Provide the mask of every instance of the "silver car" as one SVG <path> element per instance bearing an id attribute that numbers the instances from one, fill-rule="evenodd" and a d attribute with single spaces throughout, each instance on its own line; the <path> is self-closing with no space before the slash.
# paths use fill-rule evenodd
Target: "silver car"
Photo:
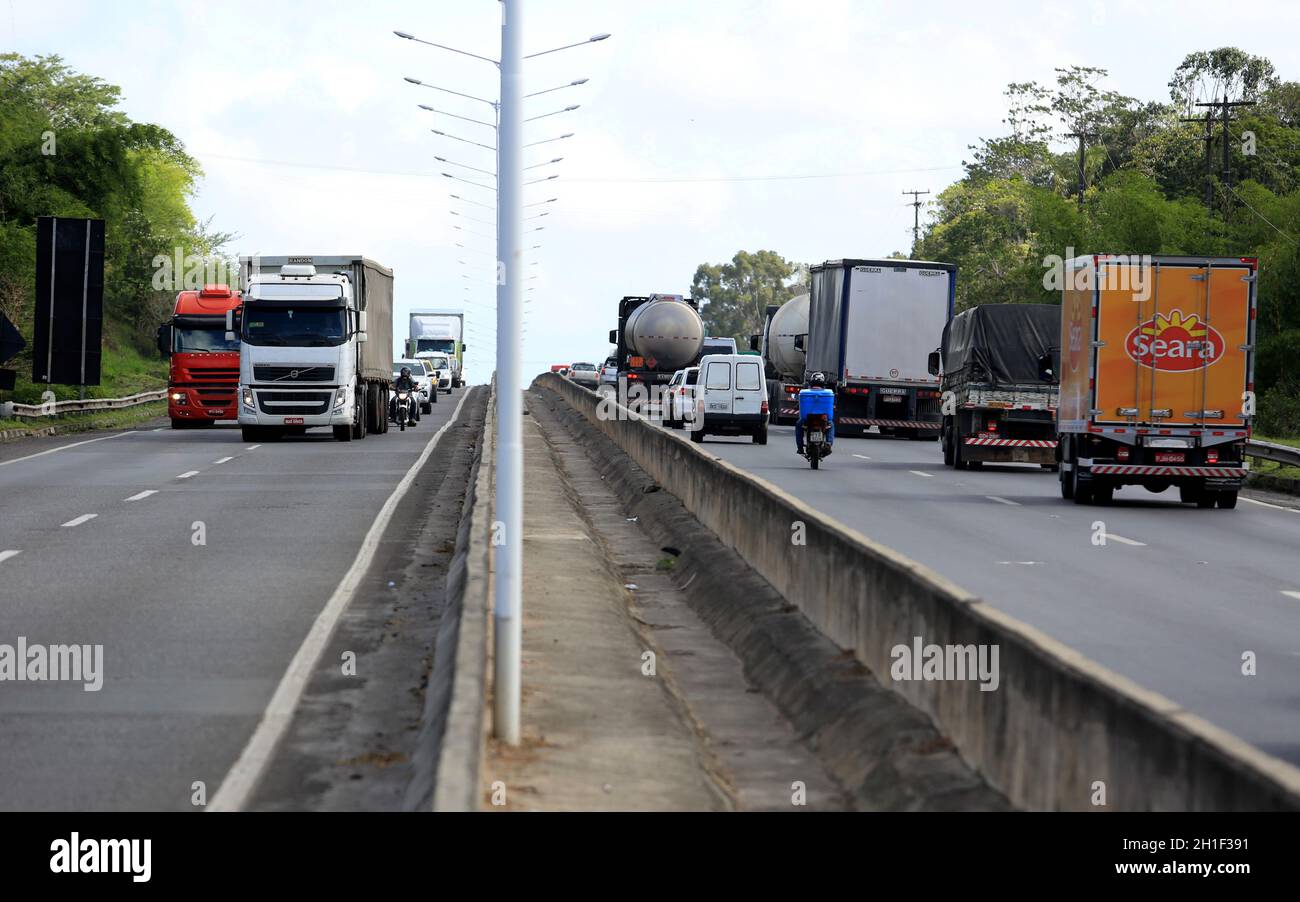
<path id="1" fill-rule="evenodd" d="M 595 364 L 589 363 L 573 363 L 570 368 L 569 377 L 573 382 L 593 390 L 597 388 L 600 383 L 600 373 Z"/>

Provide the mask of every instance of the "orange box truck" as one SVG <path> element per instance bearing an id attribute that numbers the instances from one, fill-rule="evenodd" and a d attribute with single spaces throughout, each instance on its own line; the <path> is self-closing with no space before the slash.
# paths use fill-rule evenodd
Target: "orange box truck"
<path id="1" fill-rule="evenodd" d="M 1137 484 L 1156 494 L 1177 486 L 1180 501 L 1202 507 L 1232 508 L 1245 475 L 1245 443 L 1251 434 L 1255 369 L 1256 259 L 1249 257 L 1091 255 L 1066 261 L 1063 276 L 1060 360 L 1043 360 L 1045 368 L 1060 368 L 1061 398 L 1057 413 L 1057 455 L 1061 462 L 1061 496 L 1079 504 L 1109 503 L 1118 487 Z"/>
<path id="2" fill-rule="evenodd" d="M 1137 484 L 1154 493 L 1177 487 L 1181 501 L 1204 507 L 1234 508 L 1246 472 L 1244 452 L 1253 411 L 1253 378 L 1257 261 L 1250 257 L 1090 255 L 1069 260 L 1064 265 L 1062 323 L 1059 361 L 1043 361 L 1045 369 L 1059 368 L 1058 449 L 1062 497 L 1083 504 L 1109 502 L 1118 487 Z"/>

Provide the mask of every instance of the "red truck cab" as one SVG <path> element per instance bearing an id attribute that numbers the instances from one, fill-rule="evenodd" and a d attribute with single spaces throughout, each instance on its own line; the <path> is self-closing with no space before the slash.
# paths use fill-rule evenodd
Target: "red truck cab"
<path id="1" fill-rule="evenodd" d="M 173 428 L 195 427 L 238 418 L 237 393 L 239 381 L 239 340 L 227 341 L 226 336 L 226 315 L 228 311 L 238 311 L 242 304 L 242 295 L 225 285 L 206 285 L 202 290 L 184 290 L 177 294 L 173 317 L 158 328 L 158 346 L 160 353 L 170 358 L 168 412 Z"/>

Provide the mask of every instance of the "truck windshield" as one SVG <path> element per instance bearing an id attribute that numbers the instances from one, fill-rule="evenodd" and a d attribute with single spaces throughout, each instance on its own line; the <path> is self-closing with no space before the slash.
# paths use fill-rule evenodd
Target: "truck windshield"
<path id="1" fill-rule="evenodd" d="M 447 338 L 445 339 L 418 339 L 416 350 L 417 352 L 435 351 L 449 353 L 454 353 L 455 349 L 455 343 L 454 339 Z"/>
<path id="2" fill-rule="evenodd" d="M 208 352 L 234 352 L 239 350 L 239 340 L 226 341 L 224 325 L 220 327 L 211 329 L 197 328 L 176 328 L 172 329 L 173 339 L 173 353 Z"/>
<path id="3" fill-rule="evenodd" d="M 243 317 L 243 340 L 250 344 L 268 346 L 323 347 L 341 345 L 346 339 L 345 309 L 318 306 L 300 307 L 273 305 L 245 305 Z"/>

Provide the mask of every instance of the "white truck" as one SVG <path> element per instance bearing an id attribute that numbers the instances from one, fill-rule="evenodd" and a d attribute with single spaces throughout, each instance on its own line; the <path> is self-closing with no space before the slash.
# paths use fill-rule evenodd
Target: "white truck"
<path id="1" fill-rule="evenodd" d="M 407 356 L 418 359 L 422 356 L 434 353 L 447 356 L 451 366 L 451 383 L 453 388 L 460 388 L 464 383 L 463 367 L 464 337 L 464 312 L 457 309 L 419 309 L 410 311 L 407 347 Z"/>
<path id="2" fill-rule="evenodd" d="M 392 382 L 392 329 L 393 271 L 359 255 L 240 257 L 240 268 L 245 300 L 239 325 L 240 349 L 239 421 L 246 441 L 271 440 L 314 427 L 331 427 L 336 440 L 349 441 L 388 431 L 388 400 Z M 234 338 L 234 311 L 227 314 L 227 333 Z"/>
<path id="3" fill-rule="evenodd" d="M 804 342 L 806 374 L 822 372 L 835 392 L 835 435 L 863 434 L 874 426 L 883 434 L 920 440 L 936 440 L 941 426 L 940 380 L 928 371 L 929 358 L 954 312 L 956 266 L 944 263 L 890 259 L 868 260 L 844 259 L 813 266 L 807 337 Z"/>

